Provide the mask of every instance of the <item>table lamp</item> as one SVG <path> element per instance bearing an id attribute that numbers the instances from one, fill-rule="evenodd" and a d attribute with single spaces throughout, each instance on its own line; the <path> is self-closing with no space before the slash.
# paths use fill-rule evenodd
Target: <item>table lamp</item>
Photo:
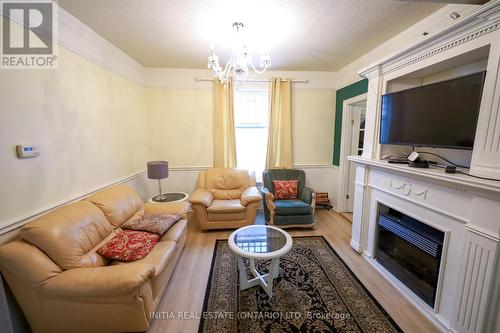
<path id="1" fill-rule="evenodd" d="M 147 163 L 147 174 L 149 179 L 157 179 L 158 181 L 159 191 L 159 195 L 155 196 L 154 199 L 156 201 L 162 201 L 166 198 L 164 194 L 162 194 L 161 185 L 161 179 L 168 178 L 168 162 L 164 161 L 151 161 Z"/>

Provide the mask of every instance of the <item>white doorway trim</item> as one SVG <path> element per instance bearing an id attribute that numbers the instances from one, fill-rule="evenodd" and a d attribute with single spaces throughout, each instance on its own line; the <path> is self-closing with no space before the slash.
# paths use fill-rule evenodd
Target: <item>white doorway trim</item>
<path id="1" fill-rule="evenodd" d="M 346 212 L 348 207 L 347 196 L 349 189 L 349 170 L 347 158 L 352 142 L 352 127 L 350 122 L 353 105 L 367 99 L 367 93 L 362 94 L 343 101 L 342 118 L 341 148 L 340 155 L 340 161 L 339 165 L 341 178 L 339 183 L 340 183 L 338 206 L 337 209 L 339 213 Z"/>

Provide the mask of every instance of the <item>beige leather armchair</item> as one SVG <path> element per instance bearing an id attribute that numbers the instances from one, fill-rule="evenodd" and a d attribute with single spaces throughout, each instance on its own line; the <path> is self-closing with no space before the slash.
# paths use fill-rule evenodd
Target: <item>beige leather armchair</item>
<path id="1" fill-rule="evenodd" d="M 187 239 L 187 214 L 190 203 L 160 204 L 145 204 L 132 189 L 124 185 L 119 185 L 95 194 L 85 200 L 63 206 L 25 225 L 20 232 L 20 238 L 0 247 L 0 269 L 29 323 L 32 331 L 36 333 L 51 332 L 131 332 L 148 330 L 151 320 L 150 314 L 157 306 Z M 179 213 L 183 218 L 174 224 L 162 237 L 150 253 L 143 259 L 128 263 L 110 260 L 96 253 L 97 249 L 121 230 L 120 226 L 138 214 L 149 213 Z"/>
<path id="2" fill-rule="evenodd" d="M 190 196 L 189 200 L 191 203 L 197 219 L 202 230 L 237 228 L 247 225 L 253 224 L 256 214 L 256 210 L 260 205 L 261 197 L 260 193 L 256 188 L 255 175 L 245 170 L 226 168 L 212 168 L 208 170 L 200 172 L 198 182 L 198 187 Z"/>

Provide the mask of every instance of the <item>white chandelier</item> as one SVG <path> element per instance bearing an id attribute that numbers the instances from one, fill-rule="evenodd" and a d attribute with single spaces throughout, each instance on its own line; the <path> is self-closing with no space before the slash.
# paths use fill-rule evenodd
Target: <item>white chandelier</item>
<path id="1" fill-rule="evenodd" d="M 211 52 L 208 58 L 208 68 L 212 69 L 214 77 L 224 84 L 226 84 L 231 78 L 237 82 L 244 81 L 248 78 L 250 70 L 252 70 L 257 74 L 261 74 L 269 68 L 271 64 L 271 59 L 268 53 L 266 52 L 261 56 L 260 69 L 257 69 L 252 60 L 248 52 L 247 46 L 243 38 L 242 33 L 244 26 L 244 24 L 240 22 L 235 22 L 231 25 L 235 31 L 236 38 L 236 42 L 233 48 L 230 59 L 224 68 L 221 67 L 219 63 L 219 58 L 215 53 L 213 46 L 211 48 Z"/>

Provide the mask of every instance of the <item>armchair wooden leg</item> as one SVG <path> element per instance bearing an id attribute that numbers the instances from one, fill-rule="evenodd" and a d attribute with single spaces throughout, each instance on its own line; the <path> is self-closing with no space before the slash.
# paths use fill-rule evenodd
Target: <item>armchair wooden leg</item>
<path id="1" fill-rule="evenodd" d="M 276 207 L 273 201 L 273 198 L 271 194 L 270 193 L 266 193 L 265 198 L 265 202 L 267 207 L 269 211 L 270 216 L 269 221 L 269 225 L 274 225 L 274 219 L 275 211 Z"/>
<path id="2" fill-rule="evenodd" d="M 274 211 L 270 211 L 269 225 L 274 225 Z"/>

